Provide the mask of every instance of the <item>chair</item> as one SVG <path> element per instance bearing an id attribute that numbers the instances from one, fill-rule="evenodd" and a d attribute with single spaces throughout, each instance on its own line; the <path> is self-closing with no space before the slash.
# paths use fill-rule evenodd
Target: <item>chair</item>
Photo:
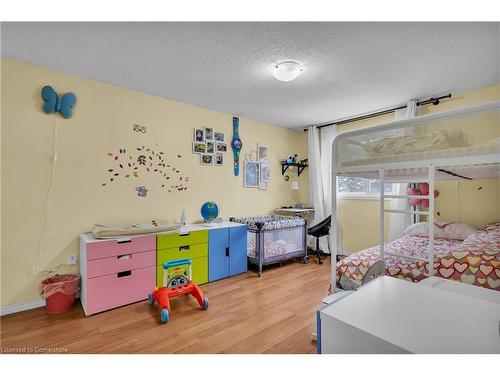
<path id="1" fill-rule="evenodd" d="M 315 251 L 318 258 L 319 264 L 323 264 L 323 261 L 321 257 L 321 253 L 319 245 L 319 239 L 324 236 L 329 234 L 330 229 L 331 225 L 331 215 L 319 223 L 312 227 L 308 229 L 307 234 L 317 238 L 316 239 L 316 247 Z"/>

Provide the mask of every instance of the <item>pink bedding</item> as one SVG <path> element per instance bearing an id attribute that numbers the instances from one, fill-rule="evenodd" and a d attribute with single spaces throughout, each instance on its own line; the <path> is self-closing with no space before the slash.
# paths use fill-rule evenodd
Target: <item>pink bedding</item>
<path id="1" fill-rule="evenodd" d="M 464 241 L 443 239 L 434 239 L 435 256 L 434 260 L 435 276 L 492 289 L 500 291 L 500 223 L 491 224 L 469 236 Z M 362 285 L 364 276 L 371 265 L 380 260 L 378 246 L 374 246 L 351 255 L 337 263 L 337 285 L 342 275 L 356 286 Z M 428 276 L 428 263 L 423 261 L 417 261 L 386 255 L 386 265 L 385 274 L 391 276 L 414 282 L 420 281 Z M 427 259 L 428 237 L 405 235 L 392 242 L 386 244 L 386 250 L 396 253 Z"/>

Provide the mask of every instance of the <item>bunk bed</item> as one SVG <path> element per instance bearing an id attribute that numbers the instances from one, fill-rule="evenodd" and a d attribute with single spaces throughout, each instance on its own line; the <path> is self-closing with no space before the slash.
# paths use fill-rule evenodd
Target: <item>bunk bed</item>
<path id="1" fill-rule="evenodd" d="M 332 262 L 331 276 L 332 286 L 338 287 L 343 285 L 345 289 L 355 289 L 367 281 L 363 277 L 371 265 L 382 262 L 381 272 L 386 275 L 417 282 L 432 276 L 443 277 L 500 291 L 500 223 L 492 223 L 463 241 L 435 238 L 435 214 L 434 181 L 493 178 L 500 179 L 500 102 L 492 102 L 462 109 L 419 116 L 415 118 L 342 133 L 335 138 L 332 145 L 332 229 L 330 233 L 332 259 L 336 259 L 336 254 L 343 254 L 339 222 L 337 177 L 357 177 L 380 180 L 380 187 L 395 183 L 428 183 L 430 195 L 402 195 L 387 194 L 382 187 L 379 194 L 379 234 L 380 242 L 377 246 L 354 254 L 338 262 Z M 427 236 L 416 236 L 406 235 L 390 243 L 385 242 L 384 218 L 386 214 L 397 215 L 412 215 L 419 220 L 424 217 L 428 224 Z M 416 198 L 428 200 L 428 208 L 402 210 L 384 207 L 385 199 L 405 199 Z M 371 277 L 379 276 L 372 272 Z"/>

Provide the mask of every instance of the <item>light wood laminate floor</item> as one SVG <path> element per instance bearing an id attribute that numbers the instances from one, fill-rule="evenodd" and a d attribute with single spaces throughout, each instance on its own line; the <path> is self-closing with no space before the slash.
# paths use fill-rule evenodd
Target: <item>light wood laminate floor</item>
<path id="1" fill-rule="evenodd" d="M 140 302 L 88 317 L 84 316 L 82 306 L 78 302 L 71 311 L 60 315 L 47 315 L 43 308 L 1 317 L 1 345 L 4 351 L 10 348 L 48 348 L 70 353 L 315 353 L 315 343 L 310 340 L 315 321 L 315 312 L 328 290 L 330 273 L 330 259 L 326 258 L 323 265 L 318 265 L 315 258 L 308 264 L 292 261 L 280 266 L 267 267 L 260 279 L 253 270 L 237 276 L 200 286 L 210 300 L 209 310 L 202 311 L 191 296 L 176 297 L 172 302 L 172 314 L 170 322 L 164 325 L 159 322 L 160 313 L 158 305 L 151 306 L 145 301 Z"/>

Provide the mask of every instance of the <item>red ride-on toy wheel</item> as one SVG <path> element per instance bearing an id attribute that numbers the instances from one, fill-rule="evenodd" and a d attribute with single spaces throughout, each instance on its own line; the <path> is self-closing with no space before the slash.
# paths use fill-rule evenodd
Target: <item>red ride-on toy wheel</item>
<path id="1" fill-rule="evenodd" d="M 163 323 L 167 323 L 169 320 L 169 314 L 170 316 L 168 309 L 165 308 L 161 310 L 161 322 Z"/>
<path id="2" fill-rule="evenodd" d="M 148 295 L 148 302 L 150 305 L 154 305 L 155 301 L 153 297 L 153 294 L 151 293 L 149 294 Z"/>

